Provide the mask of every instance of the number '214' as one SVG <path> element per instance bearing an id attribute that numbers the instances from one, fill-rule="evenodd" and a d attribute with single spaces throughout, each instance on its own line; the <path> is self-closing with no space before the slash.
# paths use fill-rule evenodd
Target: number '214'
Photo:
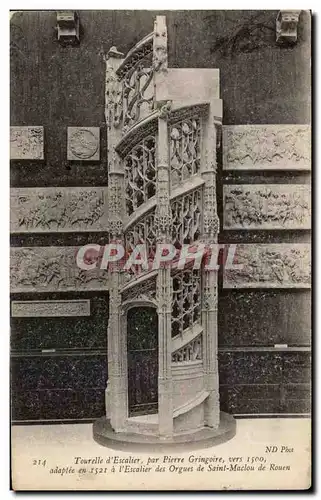
<path id="1" fill-rule="evenodd" d="M 40 459 L 38 460 L 34 459 L 33 461 L 33 465 L 36 466 L 41 466 L 45 467 L 46 465 L 46 459 Z"/>

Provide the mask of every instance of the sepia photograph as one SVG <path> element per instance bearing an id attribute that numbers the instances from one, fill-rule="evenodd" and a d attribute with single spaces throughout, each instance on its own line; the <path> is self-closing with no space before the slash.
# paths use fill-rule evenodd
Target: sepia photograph
<path id="1" fill-rule="evenodd" d="M 15 491 L 168 491 L 310 490 L 311 486 L 311 213 L 311 77 L 312 11 L 304 10 L 52 10 L 10 10 L 10 375 L 11 489 Z"/>

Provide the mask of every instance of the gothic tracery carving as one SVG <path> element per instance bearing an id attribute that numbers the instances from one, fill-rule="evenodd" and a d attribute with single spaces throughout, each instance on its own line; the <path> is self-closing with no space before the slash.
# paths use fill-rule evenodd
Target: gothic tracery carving
<path id="1" fill-rule="evenodd" d="M 172 337 L 178 335 L 182 335 L 185 329 L 200 321 L 201 303 L 201 285 L 200 270 L 184 269 L 173 276 L 172 307 Z"/>
<path id="2" fill-rule="evenodd" d="M 155 136 L 150 136 L 145 139 L 134 147 L 127 156 L 124 161 L 125 169 L 125 187 L 126 209 L 128 215 L 131 215 L 136 209 L 150 198 L 156 194 L 156 173 L 155 166 L 156 140 Z"/>
<path id="3" fill-rule="evenodd" d="M 201 145 L 201 123 L 200 118 L 196 117 L 195 118 L 187 119 L 181 121 L 170 126 L 170 154 L 171 176 L 171 184 L 174 186 L 187 179 L 193 175 L 199 173 L 200 169 Z"/>
<path id="4" fill-rule="evenodd" d="M 146 214 L 141 218 L 132 226 L 126 231 L 125 237 L 126 245 L 126 249 L 127 253 L 131 253 L 136 246 L 140 244 L 146 244 L 147 258 L 152 259 L 155 253 L 156 245 L 157 233 L 155 221 L 155 210 L 153 210 Z"/>
<path id="5" fill-rule="evenodd" d="M 156 278 L 150 278 L 132 287 L 125 290 L 122 294 L 122 301 L 125 302 L 147 299 L 146 300 L 154 301 L 156 298 Z"/>
<path id="6" fill-rule="evenodd" d="M 172 219 L 172 242 L 176 247 L 180 247 L 183 244 L 189 244 L 199 239 L 201 232 L 202 195 L 201 189 L 197 189 L 192 191 L 189 193 L 172 201 L 171 205 Z"/>

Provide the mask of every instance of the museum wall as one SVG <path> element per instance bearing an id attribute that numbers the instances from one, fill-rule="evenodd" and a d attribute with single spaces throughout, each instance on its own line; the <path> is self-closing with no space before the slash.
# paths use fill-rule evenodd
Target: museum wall
<path id="1" fill-rule="evenodd" d="M 80 11 L 80 45 L 75 47 L 63 47 L 57 40 L 56 13 L 47 11 L 15 12 L 11 19 L 11 94 L 11 126 L 44 126 L 44 161 L 12 160 L 10 180 L 12 189 L 53 187 L 107 187 L 107 134 L 104 114 L 105 68 L 104 56 L 112 45 L 125 53 L 152 29 L 156 14 L 166 14 L 169 43 L 169 67 L 219 68 L 224 127 L 236 125 L 310 125 L 310 27 L 311 21 L 309 12 L 301 12 L 296 45 L 277 45 L 275 30 L 277 11 Z M 307 289 L 298 287 L 226 288 L 220 275 L 218 310 L 221 408 L 236 415 L 305 414 L 309 412 L 310 294 Z M 72 291 L 66 287 L 57 293 L 54 283 L 60 280 L 53 277 L 50 291 L 39 293 L 32 283 L 15 290 L 11 297 L 12 301 L 49 300 L 90 301 L 90 316 L 28 318 L 12 317 L 12 383 L 13 421 L 94 419 L 104 414 L 104 393 L 107 377 L 106 343 L 108 314 L 108 286 L 78 286 Z M 309 170 L 227 170 L 221 155 L 217 188 L 221 224 L 220 243 L 282 244 L 309 244 L 308 226 L 293 229 L 288 226 L 268 229 L 258 225 L 249 229 L 246 220 L 237 228 L 224 222 L 228 218 L 224 190 L 226 186 L 263 185 L 310 186 Z M 93 242 L 104 245 L 109 239 L 105 230 L 39 231 L 13 231 L 10 242 L 14 249 L 36 247 L 74 247 Z M 100 156 L 94 161 L 69 161 L 67 157 L 67 127 L 100 127 Z"/>

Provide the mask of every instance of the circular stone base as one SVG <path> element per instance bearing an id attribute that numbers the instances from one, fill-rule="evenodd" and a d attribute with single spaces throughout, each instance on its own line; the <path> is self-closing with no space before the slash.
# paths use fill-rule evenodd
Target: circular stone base
<path id="1" fill-rule="evenodd" d="M 235 436 L 236 430 L 236 420 L 231 416 L 221 411 L 220 416 L 220 424 L 218 428 L 214 429 L 207 427 L 197 431 L 181 434 L 174 435 L 172 438 L 164 439 L 157 436 L 134 433 L 115 433 L 110 424 L 110 421 L 104 416 L 93 423 L 93 436 L 95 441 L 101 445 L 113 449 L 127 451 L 146 451 L 189 450 L 201 449 L 211 447 L 229 440 Z"/>

